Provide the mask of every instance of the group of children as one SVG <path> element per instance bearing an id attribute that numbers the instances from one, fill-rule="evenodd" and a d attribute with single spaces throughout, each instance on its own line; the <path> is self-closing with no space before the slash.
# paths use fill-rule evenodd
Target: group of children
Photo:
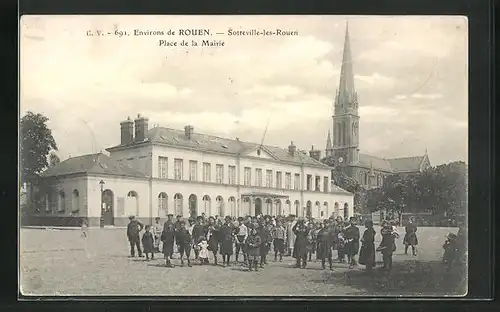
<path id="1" fill-rule="evenodd" d="M 326 269 L 327 259 L 331 270 L 333 261 L 333 250 L 337 250 L 338 261 L 342 263 L 348 262 L 351 268 L 357 264 L 355 258 L 359 254 L 359 263 L 366 265 L 368 271 L 375 267 L 375 251 L 382 251 L 385 268 L 390 269 L 392 265 L 392 255 L 395 250 L 395 239 L 399 236 L 395 226 L 388 222 L 384 223 L 381 231 L 382 241 L 379 247 L 375 250 L 374 239 L 376 234 L 371 221 L 366 222 L 366 229 L 362 237 L 353 217 L 346 223 L 340 217 L 332 218 L 318 222 L 301 218 L 296 221 L 294 215 L 287 218 L 264 216 L 240 218 L 225 217 L 224 221 L 217 217 L 200 216 L 188 219 L 188 226 L 180 215 L 175 221 L 170 214 L 162 226 L 159 218 L 155 218 L 155 223 L 144 227 L 145 231 L 141 240 L 147 260 L 154 259 L 154 253 L 163 252 L 166 267 L 173 267 L 172 260 L 175 245 L 180 256 L 181 266 L 184 266 L 184 258 L 191 268 L 191 251 L 194 250 L 194 259 L 203 265 L 209 263 L 209 255 L 213 254 L 214 264 L 218 265 L 218 254 L 222 255 L 223 266 L 230 266 L 230 259 L 234 251 L 236 263 L 241 253 L 244 263 L 251 272 L 267 265 L 267 255 L 274 246 L 274 261 L 282 261 L 286 252 L 297 260 L 296 268 L 305 268 L 308 260 L 311 261 L 314 253 L 317 260 L 321 260 L 323 269 Z M 131 216 L 127 233 L 131 246 L 131 258 L 135 255 L 133 247 L 137 247 L 140 257 L 142 255 L 138 241 L 138 234 L 143 228 L 142 224 Z M 410 244 L 415 255 L 416 235 L 416 227 L 411 227 L 411 231 L 407 228 L 408 240 L 405 236 L 405 244 Z"/>

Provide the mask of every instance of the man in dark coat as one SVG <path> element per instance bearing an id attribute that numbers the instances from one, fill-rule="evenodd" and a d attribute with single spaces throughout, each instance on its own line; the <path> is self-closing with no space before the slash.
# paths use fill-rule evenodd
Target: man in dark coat
<path id="1" fill-rule="evenodd" d="M 360 233 L 359 229 L 356 225 L 356 219 L 352 216 L 349 221 L 349 225 L 345 228 L 344 233 L 346 241 L 346 252 L 348 259 L 350 265 L 349 268 L 353 268 L 356 264 L 355 256 L 359 253 L 359 247 Z"/>
<path id="2" fill-rule="evenodd" d="M 296 237 L 294 247 L 294 255 L 296 259 L 296 268 L 306 268 L 307 264 L 307 260 L 308 246 L 309 242 L 308 239 L 308 235 L 309 231 L 305 223 L 304 219 L 299 219 L 295 225 L 292 230 Z"/>
<path id="3" fill-rule="evenodd" d="M 408 247 L 411 246 L 412 248 L 412 255 L 415 256 L 416 254 L 416 247 L 418 244 L 418 240 L 416 232 L 417 232 L 417 227 L 415 223 L 414 222 L 413 218 L 409 218 L 409 222 L 405 227 L 405 235 L 403 241 L 404 246 L 405 244 L 405 255 L 407 255 L 408 251 Z"/>
<path id="4" fill-rule="evenodd" d="M 130 257 L 134 257 L 135 255 L 135 247 L 137 247 L 138 255 L 140 257 L 142 257 L 141 242 L 139 233 L 142 231 L 143 227 L 144 227 L 142 223 L 135 219 L 135 216 L 130 216 L 129 219 L 130 221 L 127 227 L 127 235 L 130 245 Z"/>
<path id="5" fill-rule="evenodd" d="M 333 250 L 334 235 L 335 235 L 333 226 L 328 220 L 324 220 L 324 227 L 320 229 L 317 235 L 318 246 L 317 251 L 317 255 L 318 259 L 320 259 L 322 264 L 322 268 L 324 269 L 326 268 L 325 264 L 327 258 L 328 259 L 330 271 L 333 269 L 332 248 Z"/>
<path id="6" fill-rule="evenodd" d="M 267 259 L 266 259 L 268 252 L 269 254 L 271 243 L 272 245 L 272 239 L 271 232 L 268 225 L 266 223 L 264 218 L 261 218 L 261 219 L 258 232 L 261 239 L 260 250 L 260 267 L 263 268 L 265 263 L 266 265 L 267 263 Z"/>
<path id="7" fill-rule="evenodd" d="M 200 238 L 202 237 L 206 238 L 208 228 L 203 224 L 204 220 L 203 221 L 203 216 L 198 216 L 196 219 L 196 224 L 193 226 L 192 235 L 195 247 L 199 242 Z M 197 247 L 194 249 L 195 253 L 195 259 L 198 259 L 199 250 Z"/>
<path id="8" fill-rule="evenodd" d="M 190 258 L 190 254 L 193 243 L 192 237 L 188 230 L 185 226 L 185 221 L 180 221 L 181 228 L 175 231 L 176 235 L 175 239 L 178 246 L 179 252 L 180 254 L 181 266 L 184 266 L 184 262 L 183 257 L 185 254 L 187 261 L 188 267 L 191 267 Z"/>

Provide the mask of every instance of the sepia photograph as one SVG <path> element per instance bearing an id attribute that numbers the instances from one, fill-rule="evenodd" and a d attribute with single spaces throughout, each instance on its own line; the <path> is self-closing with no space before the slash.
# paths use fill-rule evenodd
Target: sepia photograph
<path id="1" fill-rule="evenodd" d="M 246 15 L 22 15 L 19 27 L 19 297 L 60 296 L 272 297 L 462 297 L 467 295 L 468 127 L 468 20 L 462 16 Z"/>

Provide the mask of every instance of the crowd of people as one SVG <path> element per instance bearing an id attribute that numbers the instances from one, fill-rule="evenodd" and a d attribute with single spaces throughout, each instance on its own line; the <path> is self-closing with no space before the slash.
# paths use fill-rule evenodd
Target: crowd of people
<path id="1" fill-rule="evenodd" d="M 193 259 L 202 265 L 210 264 L 209 258 L 213 259 L 213 264 L 218 265 L 220 254 L 223 267 L 231 266 L 231 258 L 234 257 L 234 263 L 241 263 L 248 267 L 249 271 L 256 271 L 266 266 L 270 251 L 274 250 L 274 261 L 283 261 L 283 256 L 291 256 L 296 259 L 296 268 L 306 268 L 313 256 L 322 263 L 322 268 L 326 270 L 326 263 L 332 269 L 334 260 L 333 256 L 335 250 L 337 257 L 335 261 L 348 264 L 350 269 L 358 264 L 365 265 L 368 272 L 375 267 L 375 252 L 382 252 L 383 268 L 390 270 L 392 266 L 392 256 L 396 249 L 396 240 L 399 236 L 396 223 L 390 220 L 384 221 L 380 233 L 382 239 L 380 245 L 375 249 L 375 239 L 376 233 L 372 221 L 368 220 L 364 223 L 366 228 L 361 236 L 355 217 L 345 221 L 339 216 L 323 220 L 315 220 L 311 218 L 298 218 L 293 215 L 287 217 L 263 215 L 234 218 L 227 215 L 223 220 L 218 216 L 207 218 L 204 214 L 195 218 L 189 218 L 187 224 L 180 215 L 175 221 L 171 213 L 164 223 L 160 224 L 160 218 L 156 218 L 154 224 L 145 226 L 131 215 L 127 230 L 127 236 L 130 243 L 130 257 L 135 257 L 136 249 L 139 257 L 146 257 L 146 260 L 154 259 L 156 253 L 163 253 L 166 267 L 173 267 L 174 248 L 178 253 L 181 266 L 191 266 Z M 411 220 L 406 227 L 403 241 L 406 255 L 410 246 L 412 255 L 416 255 L 417 237 L 417 227 Z M 140 232 L 144 229 L 145 231 L 141 239 Z"/>

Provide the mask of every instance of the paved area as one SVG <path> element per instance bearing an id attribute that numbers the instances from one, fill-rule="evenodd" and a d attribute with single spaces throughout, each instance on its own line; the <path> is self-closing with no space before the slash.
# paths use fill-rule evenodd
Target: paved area
<path id="1" fill-rule="evenodd" d="M 273 262 L 273 255 L 269 255 L 269 264 L 258 272 L 248 272 L 245 266 L 237 265 L 226 268 L 210 265 L 206 266 L 180 267 L 178 258 L 174 260 L 175 268 L 165 268 L 161 253 L 154 261 L 146 261 L 142 258 L 128 258 L 129 246 L 123 229 L 90 229 L 88 239 L 81 238 L 79 230 L 22 229 L 20 235 L 20 262 L 21 292 L 26 295 L 105 295 L 212 296 L 274 296 L 420 296 L 465 295 L 464 281 L 457 272 L 446 273 L 441 263 L 442 245 L 447 234 L 458 230 L 449 228 L 419 228 L 419 252 L 417 256 L 403 255 L 402 236 L 397 243 L 398 249 L 394 257 L 394 268 L 390 273 L 376 269 L 370 276 L 361 267 L 351 270 L 345 264 L 335 263 L 333 271 L 322 270 L 320 262 L 311 262 L 306 269 L 293 269 L 294 259 L 289 256 L 281 262 Z M 381 260 L 381 255 L 377 253 L 377 260 Z"/>

